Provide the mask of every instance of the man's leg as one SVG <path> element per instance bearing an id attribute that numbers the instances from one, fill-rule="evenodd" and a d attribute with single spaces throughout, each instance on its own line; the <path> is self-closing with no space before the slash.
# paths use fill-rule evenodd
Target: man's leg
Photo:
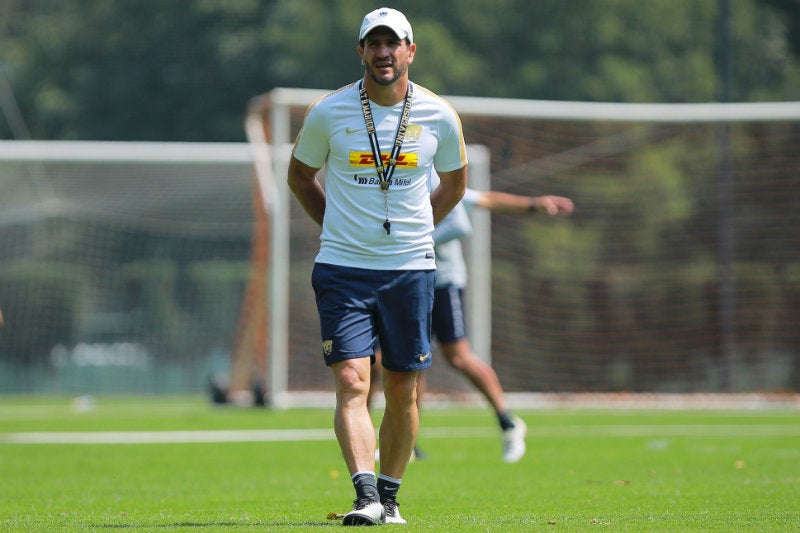
<path id="1" fill-rule="evenodd" d="M 372 366 L 371 375 L 371 382 L 367 402 L 368 409 L 371 410 L 374 405 L 375 394 L 382 389 L 377 385 L 382 382 L 382 372 L 381 363 L 382 357 L 380 349 L 376 347 L 375 354 L 375 362 Z M 425 386 L 424 373 L 419 373 L 417 379 L 417 396 L 416 400 L 418 413 L 421 413 L 422 401 L 425 390 Z M 412 460 L 425 458 L 426 454 L 421 451 L 419 447 L 415 444 L 413 451 Z M 376 459 L 380 456 L 378 452 Z"/>
<path id="2" fill-rule="evenodd" d="M 334 420 L 334 429 L 356 492 L 356 498 L 352 511 L 346 514 L 342 524 L 353 526 L 382 524 L 385 519 L 385 513 L 378 493 L 374 459 L 375 447 L 375 431 L 367 406 L 367 398 L 370 380 L 370 357 L 366 357 L 337 362 L 332 365 L 336 388 L 336 404 Z"/>
<path id="3" fill-rule="evenodd" d="M 351 359 L 332 364 L 336 389 L 336 404 L 334 420 L 334 429 L 344 458 L 351 476 L 360 471 L 374 471 L 375 430 L 367 406 L 367 398 L 370 380 L 370 357 Z"/>
<path id="4" fill-rule="evenodd" d="M 481 392 L 498 413 L 505 412 L 507 408 L 502 387 L 494 369 L 488 364 L 473 354 L 469 341 L 465 338 L 453 342 L 441 343 L 442 352 L 450 365 L 468 378 L 473 385 Z"/>
<path id="5" fill-rule="evenodd" d="M 430 338 L 435 272 L 431 271 L 406 271 L 396 275 L 386 276 L 386 283 L 378 292 L 379 335 L 383 351 L 383 389 L 386 404 L 380 430 L 380 474 L 378 480 L 378 488 L 385 512 L 385 523 L 401 524 L 406 522 L 399 514 L 397 495 L 404 474 L 410 459 L 419 428 L 419 415 L 416 403 L 418 372 L 430 367 L 432 362 Z"/>
<path id="6" fill-rule="evenodd" d="M 380 431 L 380 451 L 381 457 L 380 474 L 377 485 L 385 512 L 385 523 L 400 524 L 407 523 L 400 514 L 397 496 L 404 473 L 408 465 L 418 432 L 419 424 L 419 417 L 416 394 L 419 372 L 396 372 L 383 369 L 383 386 L 386 399 L 386 405 Z"/>
<path id="7" fill-rule="evenodd" d="M 383 387 L 386 400 L 384 415 L 380 429 L 380 450 L 381 462 L 380 469 L 381 473 L 397 479 L 401 479 L 408 464 L 418 432 L 419 424 L 419 417 L 416 401 L 416 387 L 418 372 L 397 372 L 383 369 Z"/>
<path id="8" fill-rule="evenodd" d="M 484 396 L 495 410 L 503 435 L 504 448 L 503 457 L 504 461 L 511 463 L 517 462 L 524 456 L 526 449 L 525 439 L 527 432 L 526 424 L 520 418 L 513 415 L 509 412 L 506 404 L 503 390 L 498 377 L 493 368 L 487 363 L 475 356 L 466 337 L 452 342 L 441 343 L 442 352 L 450 365 L 468 378 L 471 382 Z"/>

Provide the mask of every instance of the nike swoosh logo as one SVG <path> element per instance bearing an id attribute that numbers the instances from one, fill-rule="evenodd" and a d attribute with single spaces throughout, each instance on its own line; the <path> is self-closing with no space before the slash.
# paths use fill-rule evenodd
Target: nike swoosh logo
<path id="1" fill-rule="evenodd" d="M 423 355 L 419 355 L 418 358 L 419 362 L 424 362 L 431 357 L 431 352 L 427 352 L 429 353 Z"/>
<path id="2" fill-rule="evenodd" d="M 354 129 L 346 128 L 346 134 L 348 135 L 362 131 L 363 131 L 363 128 Z"/>

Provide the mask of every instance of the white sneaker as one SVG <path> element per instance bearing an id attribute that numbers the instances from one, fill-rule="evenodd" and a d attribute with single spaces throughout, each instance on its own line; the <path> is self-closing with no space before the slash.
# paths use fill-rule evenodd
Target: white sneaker
<path id="1" fill-rule="evenodd" d="M 515 415 L 512 419 L 514 423 L 514 427 L 503 431 L 503 440 L 504 444 L 503 461 L 509 463 L 515 463 L 521 460 L 526 451 L 526 443 L 527 427 L 524 421 Z"/>
<path id="2" fill-rule="evenodd" d="M 385 521 L 385 516 L 384 507 L 381 503 L 366 499 L 358 499 L 354 501 L 352 510 L 343 516 L 343 526 L 365 526 L 382 525 Z"/>
<path id="3" fill-rule="evenodd" d="M 407 524 L 407 521 L 401 517 L 399 510 L 399 505 L 394 499 L 388 499 L 383 502 L 383 504 L 385 515 L 385 524 Z"/>

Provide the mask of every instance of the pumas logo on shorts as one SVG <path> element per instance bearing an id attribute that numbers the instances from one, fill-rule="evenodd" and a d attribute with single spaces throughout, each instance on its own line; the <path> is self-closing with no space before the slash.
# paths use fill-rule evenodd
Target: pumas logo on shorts
<path id="1" fill-rule="evenodd" d="M 421 354 L 417 356 L 419 362 L 422 363 L 428 360 L 431 356 L 431 352 L 429 352 L 425 354 Z"/>
<path id="2" fill-rule="evenodd" d="M 326 340 L 322 342 L 322 348 L 324 356 L 326 357 L 331 355 L 333 347 L 333 341 L 331 340 Z"/>

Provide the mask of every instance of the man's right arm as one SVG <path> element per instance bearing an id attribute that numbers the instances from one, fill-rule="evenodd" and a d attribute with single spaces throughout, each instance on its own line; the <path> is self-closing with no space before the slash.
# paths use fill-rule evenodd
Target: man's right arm
<path id="1" fill-rule="evenodd" d="M 326 202 L 325 192 L 316 177 L 317 173 L 321 169 L 312 167 L 303 163 L 292 156 L 289 163 L 288 172 L 288 185 L 298 201 L 307 213 L 317 224 L 322 225 L 324 217 Z"/>

